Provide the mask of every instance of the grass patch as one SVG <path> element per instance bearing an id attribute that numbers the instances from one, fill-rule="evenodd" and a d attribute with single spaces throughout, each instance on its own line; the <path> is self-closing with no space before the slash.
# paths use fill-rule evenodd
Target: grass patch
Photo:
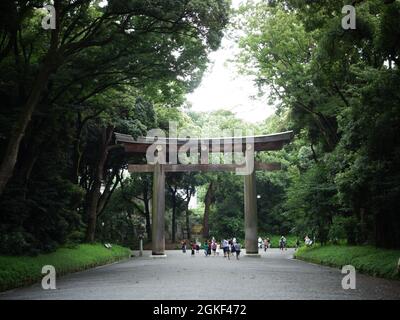
<path id="1" fill-rule="evenodd" d="M 130 253 L 129 249 L 119 246 L 114 246 L 110 249 L 105 248 L 102 244 L 83 244 L 72 248 L 61 248 L 54 252 L 49 254 L 39 255 L 35 257 L 23 256 L 0 256 L 0 291 L 3 291 L 18 287 L 24 286 L 35 283 L 44 278 L 41 272 L 43 265 L 51 265 L 55 267 L 58 277 L 67 273 L 75 272 L 121 260 L 129 257 Z"/>
<path id="2" fill-rule="evenodd" d="M 328 246 L 316 246 L 309 248 L 303 247 L 298 250 L 295 254 L 296 259 L 298 259 L 328 266 L 341 268 L 345 265 L 353 265 L 358 272 L 368 274 L 374 276 L 390 279 L 395 279 L 400 280 L 400 274 L 398 268 L 398 264 L 400 256 L 400 250 L 392 250 L 380 249 L 369 246 L 349 246 L 332 245 Z"/>

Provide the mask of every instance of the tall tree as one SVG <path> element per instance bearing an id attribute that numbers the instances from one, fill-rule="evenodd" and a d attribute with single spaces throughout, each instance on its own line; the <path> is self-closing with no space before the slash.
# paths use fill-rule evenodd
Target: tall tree
<path id="1" fill-rule="evenodd" d="M 56 14 L 56 29 L 47 32 L 33 25 L 32 17 L 41 18 L 37 9 L 44 6 L 45 2 L 8 1 L 3 5 L 1 34 L 3 38 L 0 56 L 17 75 L 16 83 L 20 90 L 13 104 L 19 114 L 11 130 L 6 134 L 7 140 L 0 164 L 0 194 L 2 194 L 6 185 L 13 173 L 22 140 L 38 105 L 42 99 L 51 77 L 69 68 L 74 59 L 84 56 L 101 48 L 102 52 L 119 48 L 114 56 L 107 57 L 109 64 L 96 61 L 102 68 L 103 77 L 113 75 L 113 81 L 107 85 L 103 84 L 103 90 L 111 85 L 122 82 L 141 80 L 138 76 L 141 72 L 142 60 L 148 60 L 143 66 L 148 67 L 152 55 L 158 57 L 155 61 L 162 61 L 164 65 L 164 76 L 169 77 L 170 81 L 163 84 L 164 94 L 171 94 L 197 83 L 205 65 L 208 49 L 217 49 L 222 35 L 221 30 L 227 22 L 228 4 L 223 0 L 208 1 L 206 4 L 198 2 L 182 0 L 170 1 L 144 1 L 140 0 L 122 1 L 118 0 L 110 1 L 102 8 L 97 2 L 85 1 L 66 2 L 58 0 L 54 2 Z M 185 81 L 177 79 L 178 75 L 185 76 Z M 157 76 L 148 70 L 147 76 Z M 31 27 L 26 32 L 24 28 L 27 24 Z M 174 81 L 181 84 L 174 88 Z M 127 61 L 134 61 L 138 63 L 127 64 Z M 214 14 L 208 14 L 211 7 Z M 34 81 L 28 82 L 28 77 Z"/>
<path id="2" fill-rule="evenodd" d="M 398 34 L 400 7 L 396 1 L 367 0 L 354 2 L 357 9 L 357 28 L 353 30 L 343 30 L 341 22 L 342 16 L 341 11 L 345 1 L 332 1 L 308 2 L 294 0 L 267 2 L 250 2 L 241 8 L 238 20 L 244 27 L 246 34 L 240 40 L 242 51 L 239 60 L 243 70 L 254 75 L 261 90 L 272 90 L 272 94 L 279 100 L 279 114 L 289 114 L 289 122 L 304 145 L 298 149 L 296 168 L 292 173 L 292 185 L 288 189 L 286 207 L 296 221 L 299 230 L 313 229 L 323 243 L 340 228 L 346 229 L 349 242 L 365 243 L 365 241 L 384 247 L 400 247 L 400 242 L 395 229 L 399 224 L 399 219 L 392 201 L 399 191 L 394 185 L 398 178 L 397 164 L 399 159 L 396 139 L 398 135 L 392 120 L 398 118 L 398 109 L 392 107 L 400 101 L 397 92 L 392 85 L 398 83 L 398 41 L 393 38 Z"/>

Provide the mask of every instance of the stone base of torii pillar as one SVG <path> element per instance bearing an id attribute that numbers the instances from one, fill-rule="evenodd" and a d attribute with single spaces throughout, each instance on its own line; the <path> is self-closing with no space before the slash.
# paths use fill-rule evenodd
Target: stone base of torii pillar
<path id="1" fill-rule="evenodd" d="M 260 258 L 261 256 L 260 254 L 248 253 L 250 254 L 245 253 L 247 254 L 244 254 L 244 257 L 256 258 Z"/>
<path id="2" fill-rule="evenodd" d="M 153 255 L 153 254 L 149 256 L 150 258 L 157 259 L 167 258 L 167 255 L 166 254 L 160 255 Z"/>

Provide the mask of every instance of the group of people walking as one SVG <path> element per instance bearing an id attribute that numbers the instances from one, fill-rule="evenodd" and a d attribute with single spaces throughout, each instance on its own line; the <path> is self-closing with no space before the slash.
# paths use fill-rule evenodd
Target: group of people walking
<path id="1" fill-rule="evenodd" d="M 236 238 L 228 239 L 223 239 L 219 242 L 216 241 L 214 237 L 210 240 L 207 240 L 202 244 L 194 241 L 190 242 L 191 255 L 194 256 L 200 252 L 200 249 L 204 250 L 204 255 L 207 257 L 212 255 L 215 256 L 219 256 L 221 249 L 224 257 L 230 259 L 231 255 L 237 257 L 235 258 L 239 260 L 241 250 L 241 246 L 239 242 L 237 242 Z M 262 239 L 260 236 L 258 239 L 258 247 L 266 252 L 268 248 L 271 248 L 271 242 L 270 238 Z M 283 235 L 279 240 L 279 249 L 282 251 L 287 250 L 287 240 Z M 305 238 L 305 245 L 310 246 L 314 243 L 307 235 Z M 187 246 L 187 242 L 182 240 L 182 252 L 186 254 Z M 297 238 L 295 245 L 295 249 L 300 248 L 300 242 Z"/>
<path id="2" fill-rule="evenodd" d="M 258 239 L 258 245 L 260 249 L 264 248 L 264 252 L 266 252 L 268 248 L 271 248 L 271 242 L 270 238 L 266 238 L 263 240 L 260 236 Z M 279 240 L 279 246 L 280 250 L 287 250 L 287 241 L 285 237 L 283 235 Z"/>
<path id="3" fill-rule="evenodd" d="M 268 248 L 271 248 L 271 240 L 268 238 L 267 238 L 263 240 L 260 236 L 258 239 L 258 244 L 260 249 L 264 248 L 264 252 L 266 252 Z M 282 237 L 279 240 L 279 249 L 282 251 L 287 250 L 287 240 L 284 236 L 280 236 Z M 299 248 L 300 244 L 300 242 L 297 238 L 295 249 Z"/>
<path id="4" fill-rule="evenodd" d="M 230 255 L 236 255 L 236 259 L 239 260 L 239 258 L 241 250 L 241 246 L 239 242 L 237 242 L 236 238 L 232 238 L 234 239 L 226 240 L 228 239 L 223 239 L 221 242 L 224 255 L 224 258 L 228 258 L 228 260 L 230 259 Z"/>
<path id="5" fill-rule="evenodd" d="M 230 257 L 235 255 L 238 261 L 241 251 L 241 246 L 239 242 L 237 242 L 236 238 L 228 239 L 224 239 L 218 243 L 214 237 L 210 240 L 205 241 L 202 245 L 196 242 L 190 242 L 191 255 L 193 256 L 197 253 L 199 253 L 200 249 L 203 249 L 205 257 L 211 256 L 211 255 L 215 256 L 219 256 L 222 248 L 224 258 L 228 258 L 230 261 Z M 182 252 L 186 254 L 187 246 L 187 242 L 182 240 Z"/>

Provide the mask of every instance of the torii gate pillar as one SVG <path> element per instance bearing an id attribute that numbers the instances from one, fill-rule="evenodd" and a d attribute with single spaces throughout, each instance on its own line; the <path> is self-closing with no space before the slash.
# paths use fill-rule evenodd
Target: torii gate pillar
<path id="1" fill-rule="evenodd" d="M 245 233 L 245 241 L 246 255 L 251 255 L 258 256 L 258 246 L 257 229 L 258 223 L 257 218 L 257 202 L 256 185 L 256 181 L 255 170 L 250 174 L 244 176 L 244 195 Z"/>
<path id="2" fill-rule="evenodd" d="M 164 215 L 165 211 L 165 170 L 163 165 L 158 163 L 154 166 L 153 183 L 152 213 L 152 257 L 165 257 L 165 235 L 164 231 L 165 225 L 165 219 Z"/>

